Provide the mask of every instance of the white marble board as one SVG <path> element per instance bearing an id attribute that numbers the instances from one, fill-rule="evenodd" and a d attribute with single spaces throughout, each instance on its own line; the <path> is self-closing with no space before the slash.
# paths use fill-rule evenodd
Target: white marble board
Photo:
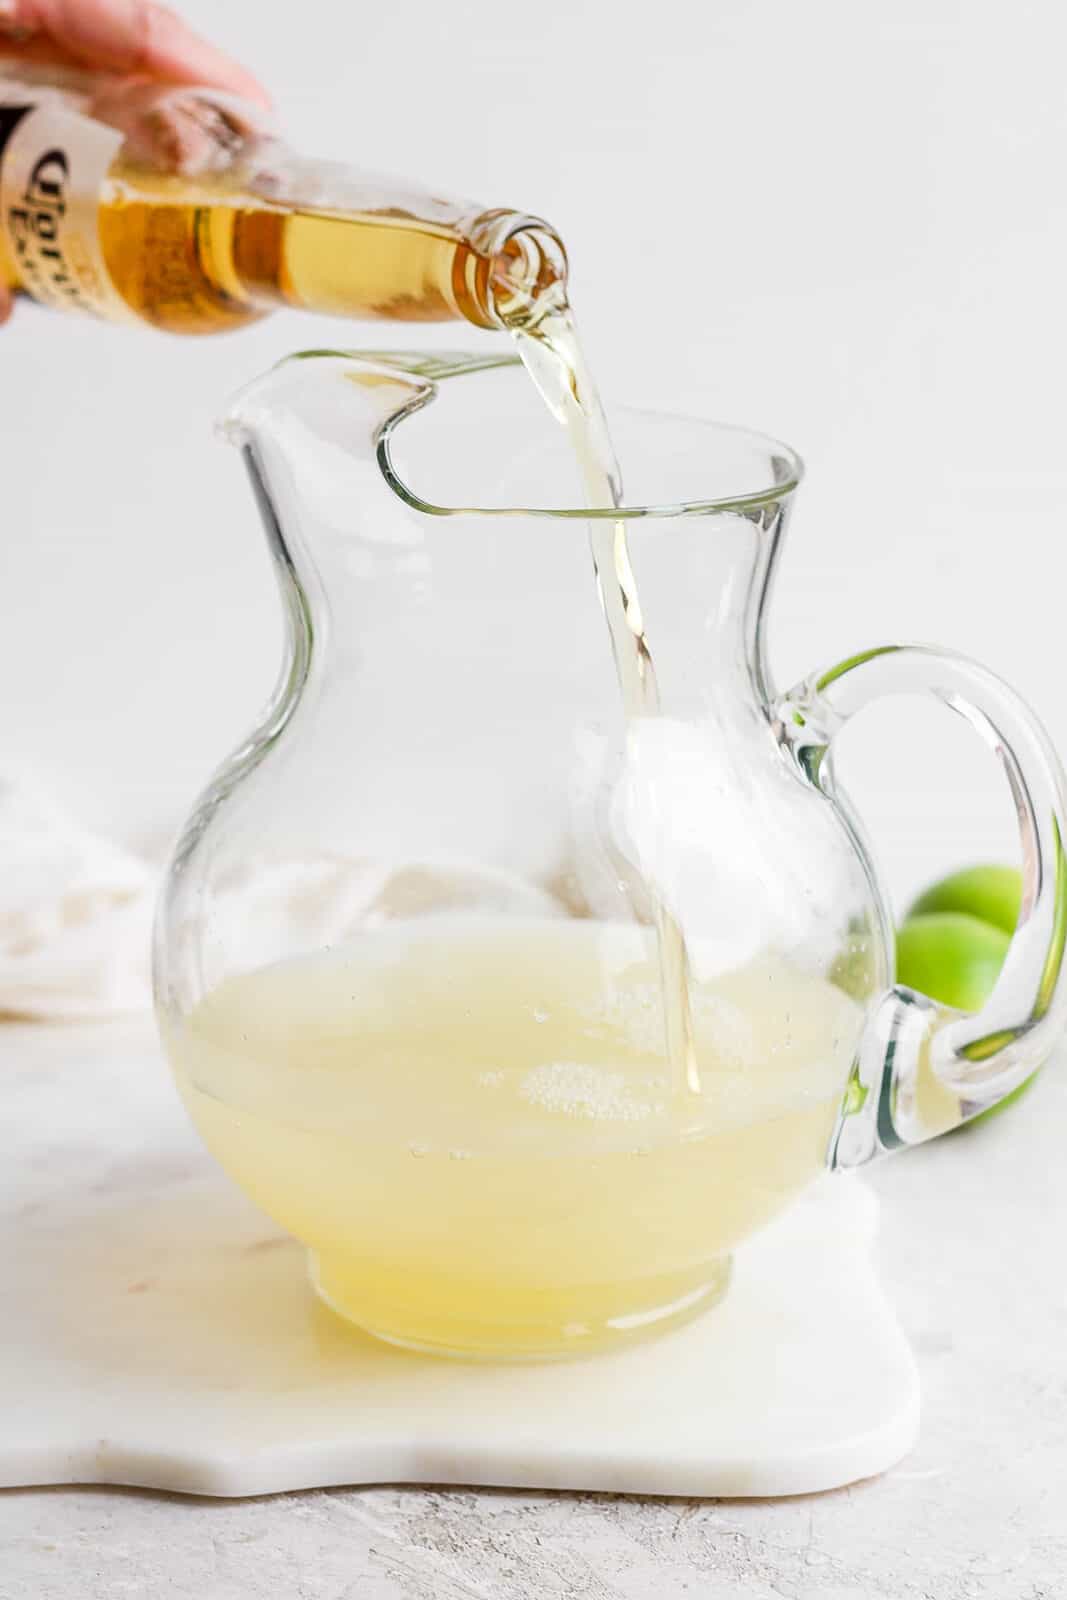
<path id="1" fill-rule="evenodd" d="M 399 1353 L 360 1336 L 317 1304 L 306 1282 L 302 1252 L 238 1194 L 200 1147 L 174 1095 L 149 1020 L 132 1024 L 0 1028 L 6 1163 L 0 1178 L 0 1252 L 5 1278 L 0 1343 L 0 1486 L 98 1481 L 230 1497 L 337 1483 L 430 1482 L 713 1496 L 784 1495 L 833 1487 L 879 1472 L 908 1452 L 918 1431 L 918 1387 L 914 1361 L 872 1270 L 875 1198 L 856 1178 L 828 1178 L 739 1254 L 727 1300 L 684 1328 L 625 1352 L 544 1366 L 470 1365 Z"/>

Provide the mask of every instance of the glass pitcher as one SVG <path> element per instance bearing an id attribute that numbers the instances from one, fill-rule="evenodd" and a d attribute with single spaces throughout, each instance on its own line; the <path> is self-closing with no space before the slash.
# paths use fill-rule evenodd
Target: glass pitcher
<path id="1" fill-rule="evenodd" d="M 321 353 L 291 358 L 239 396 L 226 425 L 244 455 L 277 572 L 288 630 L 282 676 L 260 725 L 211 782 L 179 840 L 158 909 L 155 980 L 162 1033 L 186 1106 L 217 1159 L 260 1206 L 309 1248 L 313 1283 L 324 1301 L 372 1335 L 420 1350 L 499 1357 L 567 1355 L 636 1338 L 690 1315 L 725 1292 L 732 1249 L 776 1214 L 824 1168 L 847 1166 L 950 1129 L 1008 1093 L 1048 1051 L 1064 1014 L 1064 777 L 1043 731 L 1010 690 L 983 669 L 940 650 L 892 646 L 862 652 L 780 694 L 767 669 L 765 622 L 776 557 L 802 468 L 786 446 L 730 428 L 644 414 L 612 418 L 629 497 L 624 509 L 587 510 L 572 453 L 514 360 Z M 1018 812 L 1024 872 L 1023 912 L 998 985 L 979 1015 L 960 1014 L 894 984 L 892 925 L 862 829 L 832 780 L 833 737 L 844 722 L 881 694 L 930 692 L 967 718 L 998 754 Z M 626 542 L 659 682 L 660 713 L 626 721 L 589 551 L 589 520 L 610 517 Z M 689 1020 L 693 1059 L 680 1063 L 668 1024 L 680 1004 Z M 663 960 L 664 918 L 680 933 L 680 961 Z"/>

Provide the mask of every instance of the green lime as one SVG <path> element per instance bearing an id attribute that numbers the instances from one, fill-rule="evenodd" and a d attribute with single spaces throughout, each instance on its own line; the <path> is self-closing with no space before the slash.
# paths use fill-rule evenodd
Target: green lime
<path id="1" fill-rule="evenodd" d="M 1010 941 L 1009 933 L 977 917 L 955 910 L 908 916 L 897 935 L 897 982 L 922 992 L 944 1004 L 960 1010 L 977 1011 L 983 1005 L 998 978 Z"/>
<path id="2" fill-rule="evenodd" d="M 897 981 L 959 1010 L 976 1011 L 983 1005 L 999 975 L 1010 941 L 1010 930 L 960 910 L 943 910 L 909 915 L 897 934 Z M 973 885 L 985 879 L 1014 878 L 1014 907 L 1010 928 L 1014 929 L 1017 914 L 1019 875 L 1011 869 L 981 868 L 955 875 L 933 888 L 915 904 L 923 906 L 967 879 Z M 1033 1082 L 1036 1072 L 995 1105 L 972 1119 L 975 1123 L 997 1114 L 1020 1097 Z M 1010 910 L 1011 884 L 1003 884 L 998 903 L 1003 916 Z"/>
<path id="3" fill-rule="evenodd" d="M 918 898 L 908 911 L 908 918 L 934 913 L 966 913 L 1010 934 L 1014 932 L 1018 919 L 1021 901 L 1021 874 L 1018 869 L 1005 866 L 984 865 L 961 870 L 933 885 Z"/>

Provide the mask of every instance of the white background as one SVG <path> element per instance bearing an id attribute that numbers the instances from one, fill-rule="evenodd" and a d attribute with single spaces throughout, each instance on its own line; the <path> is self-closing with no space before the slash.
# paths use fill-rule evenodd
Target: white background
<path id="1" fill-rule="evenodd" d="M 564 0 L 521 7 L 419 0 L 389 5 L 188 0 L 186 14 L 263 76 L 298 147 L 551 217 L 568 241 L 585 337 L 607 397 L 744 421 L 790 440 L 809 463 L 775 602 L 773 655 L 783 681 L 864 645 L 898 637 L 940 641 L 982 658 L 1023 690 L 1066 750 L 1063 451 L 1066 103 L 1060 68 L 1067 37 L 1054 4 L 927 0 L 857 6 L 854 0 L 664 0 L 642 7 Z M 397 332 L 282 315 L 245 333 L 201 341 L 109 328 L 24 307 L 0 338 L 3 515 L 0 539 L 0 707 L 5 767 L 28 761 L 90 822 L 144 839 L 174 825 L 217 760 L 244 734 L 273 681 L 278 633 L 268 567 L 239 464 L 210 429 L 229 392 L 291 348 L 329 343 L 396 345 Z M 1010 806 L 993 762 L 948 713 L 903 702 L 850 731 L 843 766 L 882 847 L 898 895 L 956 861 L 1014 852 Z M 450 328 L 415 337 L 455 345 Z"/>

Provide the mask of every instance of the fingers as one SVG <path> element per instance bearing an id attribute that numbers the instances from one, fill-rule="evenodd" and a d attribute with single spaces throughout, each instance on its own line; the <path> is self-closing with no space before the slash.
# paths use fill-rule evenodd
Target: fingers
<path id="1" fill-rule="evenodd" d="M 0 284 L 0 325 L 6 322 L 11 314 L 12 306 L 12 298 L 5 285 Z"/>
<path id="2" fill-rule="evenodd" d="M 139 15 L 141 31 L 140 54 L 133 70 L 144 71 L 155 77 L 225 89 L 266 105 L 270 104 L 269 96 L 252 74 L 201 38 L 176 14 L 167 6 L 135 0 L 132 9 Z"/>
<path id="3" fill-rule="evenodd" d="M 151 0 L 0 0 L 0 23 L 8 41 L 28 40 L 27 54 L 45 38 L 79 63 L 121 73 L 143 73 L 164 82 L 197 84 L 227 90 L 265 104 L 270 104 L 264 89 L 250 73 L 200 37 L 170 9 Z"/>
<path id="4" fill-rule="evenodd" d="M 262 113 L 244 102 L 221 104 L 215 95 L 175 91 L 148 79 L 102 78 L 89 101 L 90 114 L 124 135 L 124 157 L 135 165 L 161 173 L 191 176 L 230 171 L 240 154 L 248 154 L 264 131 Z"/>

